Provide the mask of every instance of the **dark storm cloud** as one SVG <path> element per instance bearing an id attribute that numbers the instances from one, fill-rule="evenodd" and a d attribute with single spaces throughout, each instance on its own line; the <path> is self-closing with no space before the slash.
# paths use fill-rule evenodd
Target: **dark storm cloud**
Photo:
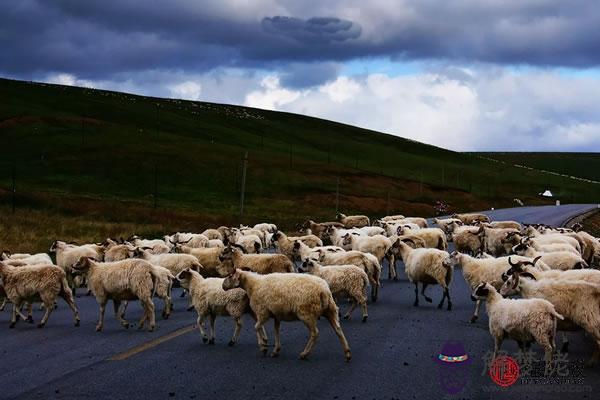
<path id="1" fill-rule="evenodd" d="M 170 2 L 131 0 L 112 1 L 40 0 L 3 1 L 0 5 L 0 73 L 26 78 L 40 76 L 57 71 L 71 73 L 85 79 L 109 79 L 115 74 L 151 70 L 208 71 L 219 67 L 264 68 L 284 71 L 291 63 L 316 65 L 367 57 L 386 57 L 409 60 L 427 59 L 546 66 L 594 67 L 600 65 L 600 9 L 594 1 L 533 0 L 527 2 L 508 0 L 485 1 L 469 0 L 442 1 L 426 0 L 407 0 L 392 7 L 389 2 L 374 0 L 369 2 L 348 0 L 320 1 L 262 0 L 243 2 L 174 0 Z M 287 78 L 291 85 L 301 86 L 312 83 L 307 74 L 303 77 L 291 72 Z"/>

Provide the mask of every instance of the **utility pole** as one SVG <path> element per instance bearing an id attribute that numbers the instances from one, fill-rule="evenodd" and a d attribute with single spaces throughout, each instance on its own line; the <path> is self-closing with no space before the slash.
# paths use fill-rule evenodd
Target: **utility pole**
<path id="1" fill-rule="evenodd" d="M 339 212 L 339 190 L 340 180 L 338 176 L 337 180 L 336 191 L 336 216 Z"/>
<path id="2" fill-rule="evenodd" d="M 290 169 L 292 168 L 293 160 L 292 161 L 293 153 L 293 147 L 291 140 L 289 143 L 289 159 Z"/>
<path id="3" fill-rule="evenodd" d="M 242 177 L 241 188 L 240 209 L 240 219 L 243 217 L 244 209 L 245 192 L 246 180 L 247 163 L 248 159 L 248 151 L 246 151 L 244 157 L 243 164 Z"/>
<path id="4" fill-rule="evenodd" d="M 81 145 L 83 146 L 85 142 L 85 131 L 84 120 L 82 117 L 81 122 Z"/>
<path id="5" fill-rule="evenodd" d="M 423 171 L 421 168 L 420 175 L 420 181 L 419 190 L 421 196 L 423 193 Z"/>
<path id="6" fill-rule="evenodd" d="M 388 189 L 387 196 L 387 202 L 386 211 L 386 215 L 390 215 L 390 192 Z"/>

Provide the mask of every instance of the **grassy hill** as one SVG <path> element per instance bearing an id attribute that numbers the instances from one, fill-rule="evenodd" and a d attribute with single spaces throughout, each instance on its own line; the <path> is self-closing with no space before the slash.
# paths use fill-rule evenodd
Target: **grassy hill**
<path id="1" fill-rule="evenodd" d="M 558 173 L 592 180 L 600 182 L 600 153 L 563 153 L 541 152 L 521 153 L 523 152 L 497 152 L 495 153 L 474 153 L 476 154 L 513 164 L 522 165 L 540 170 L 550 171 Z"/>
<path id="2" fill-rule="evenodd" d="M 565 202 L 592 202 L 600 198 L 600 186 L 493 161 L 475 154 L 463 154 L 376 132 L 306 116 L 227 105 L 146 97 L 114 92 L 0 79 L 0 130 L 4 152 L 0 162 L 0 245 L 16 250 L 29 240 L 44 248 L 53 238 L 98 240 L 109 235 L 125 235 L 135 232 L 146 236 L 174 230 L 196 230 L 220 224 L 252 223 L 261 220 L 274 221 L 288 230 L 307 217 L 331 220 L 336 212 L 336 188 L 339 180 L 339 210 L 348 213 L 359 212 L 374 216 L 400 212 L 408 214 L 433 215 L 433 202 L 440 200 L 448 202 L 454 211 L 510 206 L 515 196 L 530 205 L 545 202 L 535 194 L 548 187 Z M 248 153 L 244 215 L 240 219 L 240 194 L 243 158 Z"/>

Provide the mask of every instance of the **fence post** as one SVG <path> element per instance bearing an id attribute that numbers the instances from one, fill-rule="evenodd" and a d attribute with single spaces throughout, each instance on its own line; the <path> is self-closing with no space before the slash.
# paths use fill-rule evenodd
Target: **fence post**
<path id="1" fill-rule="evenodd" d="M 157 187 L 158 189 L 157 169 L 157 166 L 155 163 L 154 170 L 154 185 L 153 204 L 153 208 L 156 209 L 157 207 L 157 201 L 158 193 Z"/>
<path id="2" fill-rule="evenodd" d="M 246 151 L 244 157 L 243 164 L 242 177 L 241 188 L 240 209 L 240 220 L 243 216 L 244 211 L 245 191 L 246 179 L 246 175 L 248 156 L 248 151 Z"/>
<path id="3" fill-rule="evenodd" d="M 337 177 L 336 192 L 336 216 L 339 212 L 339 187 L 340 181 L 339 177 Z"/>
<path id="4" fill-rule="evenodd" d="M 15 213 L 16 193 L 16 166 L 14 161 L 13 159 L 12 170 L 12 211 L 13 215 Z"/>

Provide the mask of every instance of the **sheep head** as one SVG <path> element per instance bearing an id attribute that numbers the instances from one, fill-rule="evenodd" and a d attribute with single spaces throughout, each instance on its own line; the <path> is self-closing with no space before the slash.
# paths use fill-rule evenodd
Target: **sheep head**
<path id="1" fill-rule="evenodd" d="M 242 273 L 243 272 L 238 269 L 234 269 L 229 275 L 227 275 L 222 284 L 223 291 L 224 290 L 230 290 L 232 289 L 241 287 L 241 277 Z"/>
<path id="2" fill-rule="evenodd" d="M 486 282 L 481 282 L 475 289 L 472 293 L 471 295 L 471 299 L 472 301 L 483 300 L 487 299 L 488 296 L 491 291 L 495 290 L 493 287 Z"/>

